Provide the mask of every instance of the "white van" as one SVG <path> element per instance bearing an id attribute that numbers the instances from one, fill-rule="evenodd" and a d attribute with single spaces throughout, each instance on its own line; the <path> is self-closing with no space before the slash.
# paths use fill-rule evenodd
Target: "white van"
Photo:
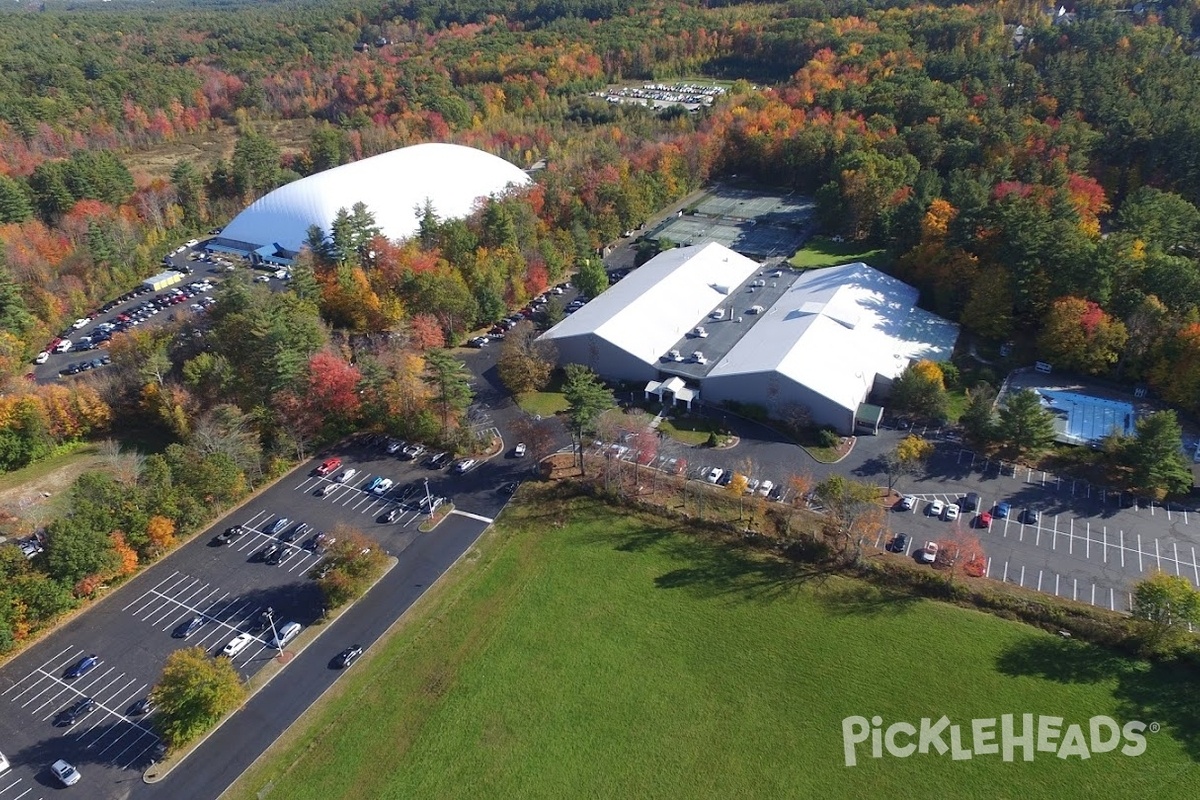
<path id="1" fill-rule="evenodd" d="M 281 649 L 296 637 L 303 628 L 298 622 L 288 622 L 278 628 L 276 636 L 269 645 L 276 649 Z"/>
<path id="2" fill-rule="evenodd" d="M 63 339 L 55 346 L 54 351 L 57 353 L 65 353 L 71 350 L 73 344 L 71 340 L 67 339 Z"/>

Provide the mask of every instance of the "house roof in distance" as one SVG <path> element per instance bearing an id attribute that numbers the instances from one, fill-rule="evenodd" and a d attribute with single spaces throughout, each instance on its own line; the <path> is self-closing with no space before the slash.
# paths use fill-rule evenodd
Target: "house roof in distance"
<path id="1" fill-rule="evenodd" d="M 225 227 L 220 237 L 261 246 L 274 243 L 289 251 L 299 251 L 306 240 L 308 228 L 315 224 L 327 232 L 340 207 L 348 209 L 362 201 L 374 216 L 384 235 L 391 239 L 406 239 L 418 231 L 418 209 L 430 200 L 439 219 L 469 216 L 479 198 L 499 194 L 511 185 L 526 186 L 531 180 L 523 170 L 499 157 L 471 147 L 445 143 L 425 143 L 399 149 L 330 169 L 282 186 L 255 201 Z"/>

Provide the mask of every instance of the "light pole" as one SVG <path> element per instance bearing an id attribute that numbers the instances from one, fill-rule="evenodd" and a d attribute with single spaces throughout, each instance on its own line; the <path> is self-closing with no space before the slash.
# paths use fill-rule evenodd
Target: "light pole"
<path id="1" fill-rule="evenodd" d="M 424 478 L 425 500 L 428 516 L 432 517 L 434 509 L 428 483 L 428 479 Z"/>
<path id="2" fill-rule="evenodd" d="M 272 641 L 278 641 L 278 635 L 274 621 L 274 613 L 272 607 L 268 607 L 263 613 L 267 619 L 272 635 Z"/>

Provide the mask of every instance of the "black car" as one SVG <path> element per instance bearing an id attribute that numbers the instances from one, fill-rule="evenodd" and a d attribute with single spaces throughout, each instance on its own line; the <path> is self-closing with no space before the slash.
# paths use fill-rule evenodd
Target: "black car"
<path id="1" fill-rule="evenodd" d="M 318 531 L 303 543 L 303 548 L 310 551 L 316 551 L 326 538 L 326 534 L 324 532 Z"/>
<path id="2" fill-rule="evenodd" d="M 235 540 L 244 534 L 245 530 L 239 525 L 228 528 L 216 537 L 216 541 L 222 544 L 230 545 Z"/>
<path id="3" fill-rule="evenodd" d="M 732 480 L 734 473 L 732 470 L 725 470 L 718 480 L 718 485 L 724 487 L 729 485 Z"/>
<path id="4" fill-rule="evenodd" d="M 451 460 L 449 453 L 441 452 L 430 457 L 426 463 L 429 468 L 437 470 L 443 469 Z"/>
<path id="5" fill-rule="evenodd" d="M 399 518 L 402 512 L 400 506 L 395 506 L 390 510 L 382 518 L 383 523 L 393 523 Z"/>
<path id="6" fill-rule="evenodd" d="M 1024 508 L 1020 514 L 1019 521 L 1025 524 L 1034 525 L 1038 524 L 1040 517 L 1039 513 L 1035 510 L 1030 508 Z"/>
<path id="7" fill-rule="evenodd" d="M 96 654 L 90 654 L 71 666 L 65 673 L 65 678 L 70 679 L 79 678 L 97 666 L 101 662 Z"/>
<path id="8" fill-rule="evenodd" d="M 67 709 L 65 709 L 58 715 L 57 724 L 61 726 L 72 726 L 85 716 L 95 710 L 98 706 L 95 700 L 89 697 L 83 697 Z"/>
<path id="9" fill-rule="evenodd" d="M 175 628 L 172 634 L 173 638 L 186 639 L 205 624 L 205 620 L 203 616 L 196 615 L 182 623 Z"/>
<path id="10" fill-rule="evenodd" d="M 499 487 L 499 494 L 506 496 L 510 496 L 514 494 L 519 486 L 519 482 L 508 482 Z"/>
<path id="11" fill-rule="evenodd" d="M 362 655 L 363 649 L 361 645 L 353 645 L 340 652 L 335 658 L 334 663 L 340 668 L 346 668 L 352 665 L 356 659 Z"/>
<path id="12" fill-rule="evenodd" d="M 278 535 L 286 528 L 290 521 L 287 517 L 279 517 L 267 532 L 271 535 Z"/>
<path id="13" fill-rule="evenodd" d="M 268 554 L 265 558 L 265 563 L 272 566 L 277 565 L 281 562 L 287 553 L 288 549 L 285 545 L 278 544 L 273 545 L 274 551 Z"/>
<path id="14" fill-rule="evenodd" d="M 249 632 L 254 633 L 258 633 L 263 631 L 270 627 L 273 609 L 268 608 L 255 617 L 249 627 Z"/>
<path id="15" fill-rule="evenodd" d="M 273 558 L 282 551 L 283 545 L 277 542 L 273 542 L 264 547 L 259 553 L 259 557 L 264 561 L 268 563 L 272 563 L 269 559 Z M 278 563 L 277 561 L 273 563 Z"/>
<path id="16" fill-rule="evenodd" d="M 304 536 L 311 530 L 311 526 L 304 523 L 298 523 L 280 537 L 280 541 L 287 543 L 295 542 L 293 541 Z"/>
<path id="17" fill-rule="evenodd" d="M 889 549 L 893 552 L 898 553 L 902 553 L 906 551 L 909 537 L 907 533 L 899 533 L 894 537 L 889 546 Z"/>
<path id="18" fill-rule="evenodd" d="M 154 709 L 152 699 L 148 696 L 142 698 L 133 704 L 127 711 L 127 716 L 138 716 L 147 714 Z"/>

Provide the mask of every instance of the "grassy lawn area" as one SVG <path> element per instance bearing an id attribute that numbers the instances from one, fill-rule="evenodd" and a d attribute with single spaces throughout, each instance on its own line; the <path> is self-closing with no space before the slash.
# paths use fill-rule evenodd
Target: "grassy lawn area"
<path id="1" fill-rule="evenodd" d="M 528 414 L 548 417 L 560 412 L 565 411 L 568 407 L 568 403 L 561 392 L 526 392 L 517 396 L 517 402 L 520 408 Z"/>
<path id="2" fill-rule="evenodd" d="M 224 796 L 239 800 L 431 797 L 443 798 L 790 797 L 1181 797 L 1194 794 L 1193 760 L 1200 751 L 1200 728 L 1192 712 L 1196 690 L 1192 674 L 1143 665 L 1012 622 L 938 603 L 887 594 L 840 577 L 806 582 L 800 569 L 672 531 L 662 522 L 621 515 L 589 500 L 560 501 L 534 496 L 509 509 L 498 526 L 413 611 L 391 641 L 374 646 L 335 688 Z M 860 745 L 858 766 L 844 766 L 842 720 L 852 714 L 913 723 L 945 714 L 960 727 L 969 748 L 971 720 L 1011 714 L 1060 716 L 1086 730 L 1093 714 L 1163 724 L 1138 758 L 1100 752 L 1085 760 L 1038 752 L 1033 763 L 1006 763 L 996 754 L 959 762 L 933 753 L 871 759 L 869 744 Z"/>
<path id="3" fill-rule="evenodd" d="M 708 442 L 710 434 L 709 421 L 703 418 L 678 417 L 674 418 L 664 418 L 660 424 L 658 429 L 668 436 L 682 443 L 693 446 L 702 445 Z"/>
<path id="4" fill-rule="evenodd" d="M 890 265 L 890 257 L 884 248 L 865 249 L 861 243 L 851 242 L 837 243 L 827 238 L 815 238 L 810 240 L 789 259 L 789 264 L 800 269 L 820 268 L 861 261 L 879 269 L 884 269 Z"/>
<path id="5" fill-rule="evenodd" d="M 69 495 L 68 490 L 78 476 L 87 470 L 99 467 L 105 461 L 98 444 L 81 442 L 64 448 L 58 453 L 22 469 L 0 474 L 0 505 L 10 512 L 25 519 L 32 525 L 41 525 L 65 512 Z"/>

